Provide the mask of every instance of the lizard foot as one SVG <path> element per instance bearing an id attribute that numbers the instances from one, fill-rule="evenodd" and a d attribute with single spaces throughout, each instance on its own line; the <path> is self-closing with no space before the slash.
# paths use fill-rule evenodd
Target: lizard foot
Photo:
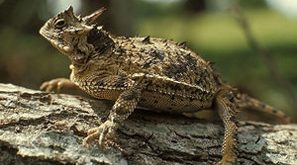
<path id="1" fill-rule="evenodd" d="M 46 92 L 50 92 L 55 90 L 59 93 L 62 88 L 72 88 L 76 87 L 76 85 L 68 79 L 64 78 L 58 78 L 48 81 L 44 82 L 40 87 L 40 90 L 45 90 Z"/>
<path id="2" fill-rule="evenodd" d="M 227 159 L 223 158 L 223 159 L 219 161 L 216 165 L 235 165 L 235 160 L 233 159 Z"/>
<path id="3" fill-rule="evenodd" d="M 107 137 L 111 136 L 115 131 L 116 126 L 114 125 L 116 124 L 109 120 L 108 120 L 102 124 L 98 127 L 94 128 L 88 130 L 88 135 L 83 141 L 83 145 L 88 148 L 90 147 L 90 143 L 96 139 L 99 138 L 99 142 L 98 140 L 99 146 L 104 146 L 104 142 L 105 142 Z"/>

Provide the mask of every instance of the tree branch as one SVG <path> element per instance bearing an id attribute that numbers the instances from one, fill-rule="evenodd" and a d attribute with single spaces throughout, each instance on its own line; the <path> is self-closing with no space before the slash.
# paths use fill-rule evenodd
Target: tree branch
<path id="1" fill-rule="evenodd" d="M 213 164 L 219 160 L 223 134 L 223 128 L 221 123 L 209 123 L 205 121 L 183 117 L 178 115 L 172 115 L 142 111 L 136 111 L 118 130 L 115 138 L 108 149 L 100 149 L 95 144 L 89 150 L 81 145 L 88 129 L 99 125 L 106 117 L 112 104 L 105 101 L 92 100 L 76 96 L 61 94 L 50 94 L 43 92 L 6 84 L 0 84 L 0 163 L 6 164 L 122 164 Z M 238 146 L 238 164 L 297 164 L 296 154 L 297 150 L 297 125 L 272 125 L 254 122 L 240 122 L 237 136 Z"/>
<path id="2" fill-rule="evenodd" d="M 291 82 L 284 78 L 284 76 L 280 73 L 276 63 L 272 56 L 270 51 L 267 49 L 262 47 L 257 40 L 252 31 L 248 20 L 244 14 L 239 4 L 235 3 L 233 6 L 232 10 L 237 21 L 245 36 L 248 43 L 253 50 L 262 58 L 263 62 L 266 66 L 271 76 L 283 90 L 287 96 L 288 99 L 291 100 L 291 104 L 295 110 L 297 107 L 297 96 L 293 89 Z"/>

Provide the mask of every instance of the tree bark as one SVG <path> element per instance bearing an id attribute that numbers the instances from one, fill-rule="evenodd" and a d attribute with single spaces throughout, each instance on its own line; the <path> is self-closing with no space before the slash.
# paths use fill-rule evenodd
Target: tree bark
<path id="1" fill-rule="evenodd" d="M 61 94 L 47 93 L 7 84 L 0 84 L 0 164 L 66 164 L 113 164 L 117 165 L 134 164 L 148 165 L 163 164 L 213 164 L 219 160 L 223 134 L 224 130 L 221 123 L 211 123 L 206 121 L 175 115 L 136 110 L 128 120 L 124 122 L 116 133 L 115 138 L 111 139 L 108 148 L 104 149 L 99 148 L 95 143 L 88 149 L 82 146 L 82 140 L 86 135 L 86 131 L 90 128 L 98 126 L 106 119 L 112 103 L 110 102 L 84 98 L 80 96 Z M 237 137 L 238 146 L 237 150 L 238 160 L 237 164 L 297 164 L 297 125 L 273 125 L 256 122 L 240 122 Z"/>

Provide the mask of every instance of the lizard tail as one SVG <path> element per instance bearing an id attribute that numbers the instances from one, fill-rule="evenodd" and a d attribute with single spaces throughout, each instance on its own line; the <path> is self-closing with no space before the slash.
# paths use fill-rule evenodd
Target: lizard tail
<path id="1" fill-rule="evenodd" d="M 290 123 L 290 117 L 289 117 L 283 112 L 279 110 L 275 109 L 275 108 L 260 101 L 247 95 L 243 94 L 239 94 L 239 101 L 238 105 L 240 109 L 250 109 L 266 113 L 276 117 L 280 119 L 285 123 Z"/>

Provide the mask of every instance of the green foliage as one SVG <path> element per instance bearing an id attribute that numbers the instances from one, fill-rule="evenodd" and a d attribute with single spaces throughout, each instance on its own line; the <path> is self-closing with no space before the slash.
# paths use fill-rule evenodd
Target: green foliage
<path id="1" fill-rule="evenodd" d="M 167 4 L 169 3 L 155 3 L 144 1 L 137 0 L 139 1 L 135 1 L 134 5 L 133 5 L 135 9 L 134 13 L 137 13 L 137 18 L 140 20 L 148 17 L 153 18 L 151 17 L 157 18 L 161 16 L 177 16 L 181 14 L 183 10 L 183 1 L 178 1 L 173 3 Z"/>
<path id="2" fill-rule="evenodd" d="M 239 0 L 239 2 L 241 5 L 242 6 L 246 8 L 261 8 L 266 7 L 266 5 L 265 0 Z"/>

